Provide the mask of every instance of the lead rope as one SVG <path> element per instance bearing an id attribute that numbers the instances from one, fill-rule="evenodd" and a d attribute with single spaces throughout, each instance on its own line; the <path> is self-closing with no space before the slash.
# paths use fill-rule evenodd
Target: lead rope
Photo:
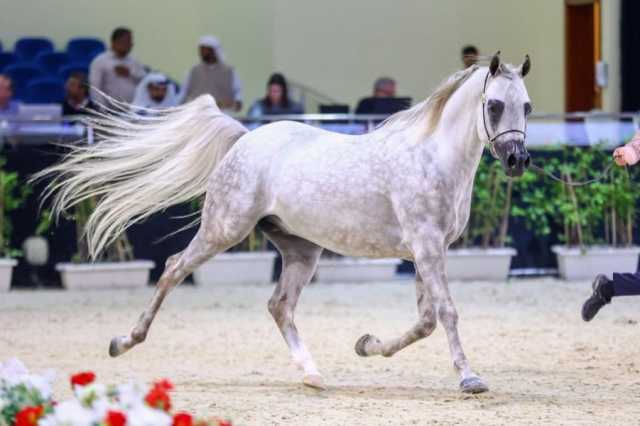
<path id="1" fill-rule="evenodd" d="M 607 176 L 614 164 L 612 160 L 607 166 L 601 173 L 600 175 L 591 179 L 584 181 L 579 182 L 567 181 L 540 167 L 539 167 L 532 163 L 530 166 L 530 168 L 543 175 L 545 175 L 556 181 L 560 182 L 568 186 L 575 187 L 585 186 L 590 184 L 604 180 Z"/>

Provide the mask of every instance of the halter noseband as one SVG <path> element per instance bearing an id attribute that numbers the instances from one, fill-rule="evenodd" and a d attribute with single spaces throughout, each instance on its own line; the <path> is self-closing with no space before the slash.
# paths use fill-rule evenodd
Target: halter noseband
<path id="1" fill-rule="evenodd" d="M 493 154 L 494 152 L 494 147 L 493 142 L 499 137 L 509 133 L 517 133 L 522 135 L 526 140 L 526 119 L 525 122 L 525 131 L 514 129 L 510 129 L 502 132 L 492 137 L 490 136 L 486 122 L 486 115 L 485 111 L 486 107 L 486 89 L 490 71 L 488 71 L 485 77 L 483 88 L 482 97 L 482 105 L 483 123 L 484 127 L 487 137 L 489 146 Z"/>

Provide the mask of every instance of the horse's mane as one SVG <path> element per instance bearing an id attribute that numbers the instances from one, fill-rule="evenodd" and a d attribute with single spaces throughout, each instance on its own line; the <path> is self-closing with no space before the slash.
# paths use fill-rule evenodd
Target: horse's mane
<path id="1" fill-rule="evenodd" d="M 428 137 L 436 128 L 446 104 L 456 90 L 464 84 L 469 78 L 480 66 L 474 65 L 473 66 L 456 72 L 443 81 L 428 98 L 409 109 L 398 112 L 389 117 L 380 124 L 376 131 L 395 130 L 404 129 L 424 119 L 425 126 L 424 131 Z"/>

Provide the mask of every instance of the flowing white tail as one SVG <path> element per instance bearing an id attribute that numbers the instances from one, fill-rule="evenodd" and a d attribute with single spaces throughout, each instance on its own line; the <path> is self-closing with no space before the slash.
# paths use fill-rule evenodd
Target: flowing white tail
<path id="1" fill-rule="evenodd" d="M 91 145 L 73 146 L 70 154 L 61 162 L 38 173 L 33 179 L 39 179 L 53 174 L 54 178 L 45 191 L 44 198 L 53 197 L 52 213 L 58 215 L 86 199 L 97 196 L 98 202 L 87 223 L 86 232 L 90 255 L 94 259 L 129 226 L 173 205 L 194 199 L 205 193 L 208 177 L 237 140 L 248 131 L 243 125 L 221 112 L 212 96 L 204 95 L 187 104 L 160 112 L 143 116 L 130 112 L 128 106 L 116 103 L 115 109 L 87 119 L 87 124 L 95 130 L 98 142 Z"/>

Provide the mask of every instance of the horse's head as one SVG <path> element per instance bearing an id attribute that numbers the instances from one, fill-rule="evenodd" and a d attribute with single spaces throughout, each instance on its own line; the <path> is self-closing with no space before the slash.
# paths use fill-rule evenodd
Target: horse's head
<path id="1" fill-rule="evenodd" d="M 529 97 L 523 80 L 530 69 L 530 60 L 528 55 L 521 66 L 515 67 L 505 64 L 500 64 L 499 51 L 492 59 L 484 81 L 481 109 L 478 112 L 478 130 L 480 138 L 488 145 L 493 156 L 501 162 L 505 172 L 508 176 L 515 177 L 521 176 L 530 163 L 530 157 L 525 147 L 526 129 L 527 118 L 532 109 Z"/>

